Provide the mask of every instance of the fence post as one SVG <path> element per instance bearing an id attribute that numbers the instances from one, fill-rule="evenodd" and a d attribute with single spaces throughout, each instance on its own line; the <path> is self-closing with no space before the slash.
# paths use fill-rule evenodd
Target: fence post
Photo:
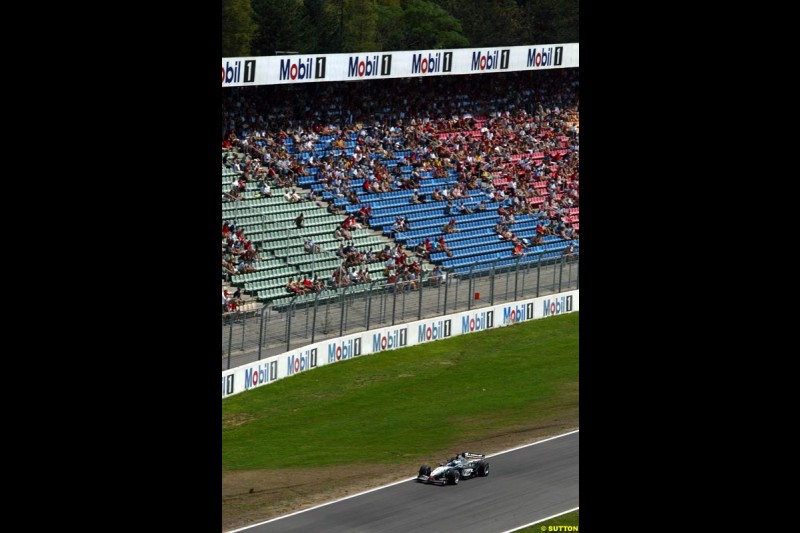
<path id="1" fill-rule="evenodd" d="M 365 300 L 364 301 L 364 320 L 363 322 L 365 326 L 368 321 L 368 315 L 370 307 L 370 303 L 372 288 L 372 283 L 370 283 L 367 289 L 361 292 L 362 296 Z"/>
<path id="2" fill-rule="evenodd" d="M 447 304 L 449 284 L 452 282 L 452 272 L 445 272 L 445 278 L 444 282 L 445 288 L 443 308 L 442 314 L 447 314 Z"/>
<path id="3" fill-rule="evenodd" d="M 537 264 L 537 271 L 536 292 L 535 297 L 539 297 L 540 295 L 540 284 L 541 272 L 542 254 L 540 253 L 538 257 Z"/>
<path id="4" fill-rule="evenodd" d="M 261 310 L 260 325 L 259 336 L 258 359 L 260 362 L 262 353 L 262 347 L 264 343 L 265 335 L 265 320 L 264 315 L 267 309 L 266 303 Z"/>
<path id="5" fill-rule="evenodd" d="M 529 261 L 524 264 L 524 267 L 522 273 L 522 288 L 520 296 L 521 300 L 525 298 L 525 280 L 527 273 L 531 266 L 531 262 Z"/>
<path id="6" fill-rule="evenodd" d="M 241 351 L 244 351 L 245 335 L 245 330 L 246 318 L 247 314 L 244 312 L 240 312 L 242 316 L 242 334 L 241 347 Z"/>
<path id="7" fill-rule="evenodd" d="M 288 304 L 286 314 L 287 312 L 286 321 L 286 351 L 290 350 L 291 325 L 292 317 L 294 313 L 294 307 L 297 297 L 296 295 L 292 297 L 292 301 Z"/>
<path id="8" fill-rule="evenodd" d="M 315 297 L 312 324 L 311 337 L 311 341 L 312 345 L 315 341 L 316 323 L 317 314 L 320 292 L 317 292 Z"/>
<path id="9" fill-rule="evenodd" d="M 563 273 L 565 262 L 565 257 L 566 256 L 562 255 L 561 260 L 559 264 L 558 287 L 558 292 L 560 293 L 562 289 L 562 283 Z"/>
<path id="10" fill-rule="evenodd" d="M 367 297 L 365 313 L 365 331 L 369 330 L 369 327 L 371 315 L 371 310 L 372 294 L 375 282 L 371 282 L 369 288 L 367 292 Z"/>
<path id="11" fill-rule="evenodd" d="M 474 269 L 474 265 L 470 271 L 470 275 L 468 285 L 468 292 L 467 296 L 468 304 L 467 310 L 471 310 L 473 295 L 474 278 L 472 274 Z"/>
<path id="12" fill-rule="evenodd" d="M 392 320 L 391 325 L 394 326 L 395 324 L 396 312 L 397 290 L 397 279 L 396 279 L 393 286 L 393 292 L 394 298 L 393 296 L 392 316 Z"/>
<path id="13" fill-rule="evenodd" d="M 340 289 L 341 293 L 340 294 L 341 310 L 340 308 L 340 323 L 339 336 L 341 337 L 343 334 L 344 320 L 345 306 L 345 302 L 347 287 Z"/>
<path id="14" fill-rule="evenodd" d="M 490 305 L 494 305 L 494 295 L 495 277 L 495 272 L 497 259 L 492 264 L 490 275 Z"/>
<path id="15" fill-rule="evenodd" d="M 421 321 L 422 315 L 422 311 L 423 289 L 423 276 L 425 271 L 421 270 L 420 276 L 418 278 L 418 284 L 417 289 L 419 294 L 418 305 L 418 314 L 417 319 Z"/>
<path id="16" fill-rule="evenodd" d="M 232 338 L 233 321 L 231 318 L 229 321 L 229 335 L 228 352 L 227 365 L 227 369 L 230 369 L 231 363 Z"/>
<path id="17" fill-rule="evenodd" d="M 330 306 L 331 304 L 330 299 L 327 299 L 325 304 L 326 306 L 325 316 L 324 323 L 322 331 L 323 334 L 327 335 L 329 331 L 329 314 Z"/>

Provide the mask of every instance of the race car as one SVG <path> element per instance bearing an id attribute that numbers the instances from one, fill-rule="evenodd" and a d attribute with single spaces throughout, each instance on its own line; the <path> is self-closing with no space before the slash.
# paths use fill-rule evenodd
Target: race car
<path id="1" fill-rule="evenodd" d="M 457 454 L 448 461 L 439 463 L 439 466 L 433 469 L 428 465 L 421 465 L 417 479 L 418 482 L 442 485 L 450 484 L 457 485 L 460 479 L 467 479 L 478 476 L 487 476 L 489 473 L 489 463 L 485 458 L 485 454 L 478 454 L 467 452 L 462 452 Z"/>

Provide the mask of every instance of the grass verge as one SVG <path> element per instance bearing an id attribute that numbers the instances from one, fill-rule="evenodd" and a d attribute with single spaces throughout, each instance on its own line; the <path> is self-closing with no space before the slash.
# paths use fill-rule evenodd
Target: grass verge
<path id="1" fill-rule="evenodd" d="M 461 443 L 481 441 L 497 435 L 543 425 L 570 427 L 578 426 L 578 316 L 577 312 L 407 348 L 373 354 L 319 368 L 222 400 L 222 472 L 261 469 L 320 467 L 361 463 L 396 464 L 413 460 L 434 461 L 459 448 Z"/>

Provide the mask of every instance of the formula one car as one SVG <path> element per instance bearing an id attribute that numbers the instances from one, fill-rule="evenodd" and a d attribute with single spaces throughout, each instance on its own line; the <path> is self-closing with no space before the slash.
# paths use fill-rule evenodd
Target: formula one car
<path id="1" fill-rule="evenodd" d="M 441 485 L 451 484 L 456 486 L 460 479 L 467 479 L 478 476 L 487 476 L 489 473 L 489 463 L 485 458 L 485 454 L 478 454 L 467 452 L 462 452 L 453 457 L 447 462 L 439 463 L 439 466 L 433 469 L 428 465 L 424 465 L 420 467 L 417 482 Z"/>

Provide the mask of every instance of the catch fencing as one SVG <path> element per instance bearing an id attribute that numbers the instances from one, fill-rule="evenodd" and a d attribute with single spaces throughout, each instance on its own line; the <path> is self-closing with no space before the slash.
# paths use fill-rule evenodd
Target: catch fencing
<path id="1" fill-rule="evenodd" d="M 359 284 L 300 297 L 279 305 L 267 304 L 257 311 L 226 314 L 222 318 L 222 371 L 316 342 L 374 328 L 393 325 L 518 300 L 537 297 L 579 288 L 579 258 L 576 254 L 545 260 L 541 256 L 533 261 L 524 261 L 520 258 L 510 265 L 500 260 L 475 262 L 466 273 L 447 273 L 443 280 L 435 280 L 427 273 L 414 289 L 407 282 Z"/>

